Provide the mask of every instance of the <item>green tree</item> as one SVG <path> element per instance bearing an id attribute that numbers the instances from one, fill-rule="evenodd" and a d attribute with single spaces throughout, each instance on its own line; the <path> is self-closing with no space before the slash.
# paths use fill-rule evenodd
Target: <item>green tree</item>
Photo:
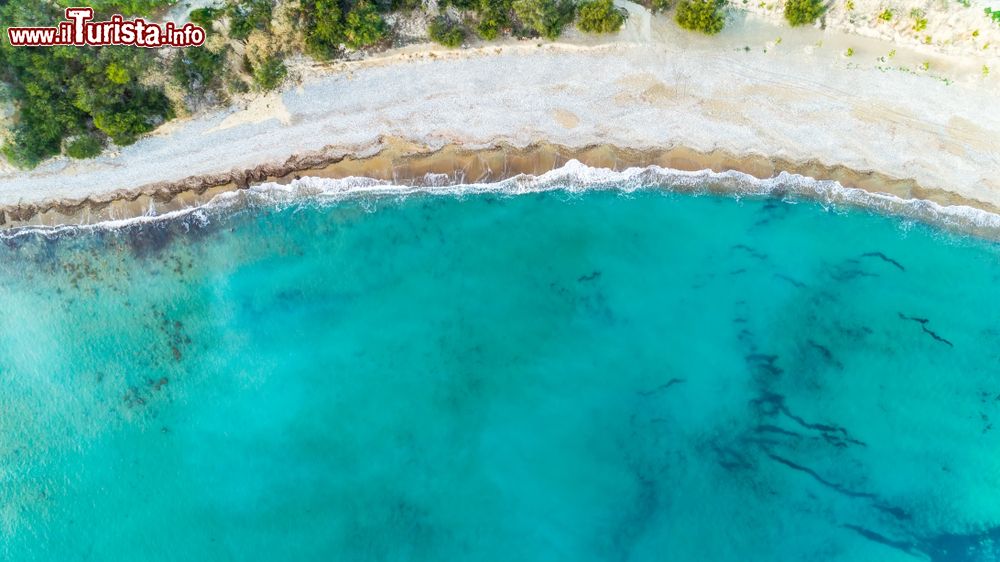
<path id="1" fill-rule="evenodd" d="M 578 6 L 578 16 L 577 27 L 583 31 L 591 33 L 613 33 L 618 31 L 625 21 L 628 13 L 615 7 L 612 0 L 586 0 Z"/>
<path id="2" fill-rule="evenodd" d="M 215 52 L 205 47 L 190 47 L 179 50 L 172 63 L 172 76 L 189 94 L 201 98 L 205 98 L 211 93 L 221 93 L 223 89 L 223 80 L 225 73 L 225 56 L 223 52 Z"/>
<path id="3" fill-rule="evenodd" d="M 213 33 L 213 25 L 216 19 L 217 19 L 225 12 L 219 8 L 205 7 L 207 8 L 200 8 L 190 11 L 189 18 L 191 22 L 205 29 L 207 35 L 208 34 Z"/>
<path id="4" fill-rule="evenodd" d="M 480 5 L 479 0 L 439 0 L 438 4 L 441 11 L 450 6 L 452 6 L 460 10 L 477 10 Z"/>
<path id="5" fill-rule="evenodd" d="M 702 32 L 708 34 L 716 34 L 723 29 L 725 22 L 725 16 L 723 10 L 724 0 L 682 0 L 677 6 L 676 21 L 682 28 Z"/>
<path id="6" fill-rule="evenodd" d="M 227 11 L 230 21 L 228 34 L 232 39 L 245 40 L 255 30 L 269 30 L 273 9 L 273 0 L 229 0 Z"/>
<path id="7" fill-rule="evenodd" d="M 268 58 L 253 70 L 254 81 L 261 90 L 266 91 L 273 90 L 283 82 L 287 74 L 287 69 L 282 59 L 276 55 Z"/>
<path id="8" fill-rule="evenodd" d="M 512 4 L 511 0 L 481 0 L 478 11 L 479 17 L 479 22 L 476 27 L 477 34 L 484 39 L 491 40 L 499 36 L 502 30 L 510 27 L 511 23 L 511 18 Z"/>
<path id="9" fill-rule="evenodd" d="M 793 26 L 797 26 L 811 24 L 817 20 L 825 11 L 825 7 L 821 0 L 786 0 L 784 11 L 785 19 Z"/>
<path id="10" fill-rule="evenodd" d="M 347 14 L 344 31 L 345 43 L 354 50 L 372 45 L 380 41 L 386 34 L 386 25 L 374 4 L 366 0 L 362 0 Z"/>
<path id="11" fill-rule="evenodd" d="M 388 11 L 404 11 L 408 12 L 423 7 L 423 0 L 390 0 L 388 3 Z"/>
<path id="12" fill-rule="evenodd" d="M 572 0 L 514 0 L 513 8 L 517 16 L 523 24 L 532 29 L 540 35 L 551 40 L 558 38 L 564 27 L 572 21 L 575 15 L 575 5 Z"/>
<path id="13" fill-rule="evenodd" d="M 127 84 L 131 78 L 128 71 L 123 67 L 115 63 L 111 63 L 105 68 L 105 73 L 109 81 L 116 84 Z"/>
<path id="14" fill-rule="evenodd" d="M 428 29 L 429 36 L 433 41 L 450 48 L 455 48 L 460 46 L 465 39 L 465 30 L 461 23 L 452 19 L 447 16 L 438 16 L 430 25 Z"/>
<path id="15" fill-rule="evenodd" d="M 304 19 L 306 50 L 308 54 L 319 59 L 329 59 L 336 53 L 344 39 L 344 34 L 341 8 L 338 0 L 302 0 L 301 9 Z"/>
<path id="16" fill-rule="evenodd" d="M 122 146 L 134 143 L 139 136 L 152 130 L 164 121 L 174 116 L 168 100 L 161 90 L 137 88 L 132 91 L 132 98 L 128 100 L 120 99 L 98 106 L 93 115 L 93 125 L 109 137 L 117 144 Z"/>
<path id="17" fill-rule="evenodd" d="M 0 45 L 0 76 L 7 85 L 17 111 L 10 138 L 3 148 L 4 153 L 13 164 L 31 167 L 45 158 L 59 153 L 66 139 L 73 139 L 82 135 L 92 135 L 103 141 L 105 135 L 120 145 L 129 144 L 173 115 L 172 108 L 162 89 L 141 84 L 138 78 L 148 73 L 160 63 L 154 51 L 125 47 L 79 48 L 68 46 L 37 48 L 14 48 L 5 42 Z M 0 20 L 7 25 L 50 25 L 62 15 L 55 4 L 26 0 L 9 0 L 0 5 Z M 83 141 L 75 140 L 64 144 L 76 154 L 86 153 Z M 162 5 L 167 3 L 146 2 L 143 6 Z"/>
<path id="18" fill-rule="evenodd" d="M 91 158 L 100 154 L 103 149 L 103 144 L 100 138 L 95 135 L 87 135 L 78 137 L 67 143 L 65 151 L 66 155 L 72 158 L 79 159 Z"/>

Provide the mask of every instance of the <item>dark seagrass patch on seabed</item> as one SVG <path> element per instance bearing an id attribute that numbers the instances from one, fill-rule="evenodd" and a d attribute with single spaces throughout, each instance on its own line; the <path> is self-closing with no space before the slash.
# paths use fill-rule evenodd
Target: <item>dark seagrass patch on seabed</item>
<path id="1" fill-rule="evenodd" d="M 170 352 L 170 359 L 175 362 L 179 362 L 183 359 L 185 348 L 192 343 L 192 339 L 188 334 L 182 321 L 170 318 L 164 313 L 154 308 L 154 314 L 158 319 L 158 330 L 165 339 Z"/>
<path id="2" fill-rule="evenodd" d="M 185 216 L 173 219 L 159 220 L 130 223 L 117 229 L 117 233 L 137 259 L 156 258 L 179 239 L 183 238 L 192 241 L 203 237 L 215 231 L 219 226 L 215 220 L 205 221 L 194 219 Z"/>
<path id="3" fill-rule="evenodd" d="M 49 265 L 57 268 L 68 252 L 90 250 L 127 251 L 138 259 L 148 259 L 158 257 L 176 241 L 181 238 L 192 240 L 201 238 L 216 231 L 219 227 L 219 220 L 225 216 L 221 214 L 211 220 L 206 220 L 190 215 L 159 220 L 137 221 L 114 227 L 66 226 L 56 228 L 40 227 L 23 227 L 0 233 L 0 251 L 10 252 L 21 259 L 26 259 L 39 266 Z"/>
<path id="4" fill-rule="evenodd" d="M 901 263 L 896 260 L 891 258 L 885 254 L 881 252 L 867 252 L 861 255 L 862 258 L 873 258 L 878 259 L 893 266 L 897 268 L 901 271 L 906 271 L 906 269 Z"/>
<path id="5" fill-rule="evenodd" d="M 934 340 L 946 345 L 950 347 L 954 347 L 954 344 L 934 331 L 928 328 L 929 319 L 910 316 L 906 315 L 901 312 L 898 313 L 900 319 L 903 320 L 915 322 L 921 326 L 922 331 Z"/>

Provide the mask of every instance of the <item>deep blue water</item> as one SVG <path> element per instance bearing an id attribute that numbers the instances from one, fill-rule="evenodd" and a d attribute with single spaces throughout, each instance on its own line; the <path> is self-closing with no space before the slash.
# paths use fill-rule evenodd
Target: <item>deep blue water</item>
<path id="1" fill-rule="evenodd" d="M 206 223 L 180 219 L 107 230 L 8 238 L 0 248 L 0 559 L 22 561 L 365 560 L 992 561 L 1000 559 L 1000 383 L 1000 250 L 995 244 L 860 210 L 831 211 L 811 202 L 682 195 L 652 190 L 624 194 L 613 191 L 394 197 L 217 212 Z"/>

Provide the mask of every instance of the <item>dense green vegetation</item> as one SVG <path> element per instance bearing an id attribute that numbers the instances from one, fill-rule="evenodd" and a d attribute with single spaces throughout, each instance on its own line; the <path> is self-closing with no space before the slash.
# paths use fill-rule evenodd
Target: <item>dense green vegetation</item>
<path id="1" fill-rule="evenodd" d="M 984 8 L 984 13 L 989 17 L 995 22 L 1000 24 L 1000 9 L 994 10 L 989 7 Z"/>
<path id="2" fill-rule="evenodd" d="M 254 30 L 267 31 L 269 28 L 273 13 L 273 0 L 230 0 L 226 10 L 226 14 L 230 20 L 228 33 L 231 38 L 245 41 Z"/>
<path id="3" fill-rule="evenodd" d="M 465 29 L 461 23 L 453 19 L 446 16 L 438 16 L 430 25 L 428 29 L 429 36 L 433 41 L 450 48 L 455 48 L 461 45 L 465 38 Z"/>
<path id="4" fill-rule="evenodd" d="M 100 154 L 103 148 L 103 144 L 100 138 L 95 135 L 83 135 L 72 140 L 66 143 L 65 151 L 68 156 L 79 159 L 91 158 Z"/>
<path id="5" fill-rule="evenodd" d="M 177 4 L 179 0 L 91 0 L 85 3 L 78 0 L 56 0 L 61 7 L 91 6 L 98 13 L 119 13 L 125 15 L 131 15 L 148 16 L 170 6 Z M 41 4 L 39 0 L 32 4 Z"/>
<path id="6" fill-rule="evenodd" d="M 385 4 L 386 0 L 380 0 L 379 5 L 387 7 L 387 11 L 410 12 L 423 6 L 423 0 L 388 0 L 387 5 Z"/>
<path id="7" fill-rule="evenodd" d="M 784 11 L 784 18 L 793 26 L 812 24 L 825 12 L 825 7 L 822 0 L 786 0 Z"/>
<path id="8" fill-rule="evenodd" d="M 149 69 L 156 65 L 156 53 L 150 50 L 125 47 L 113 47 L 80 49 L 75 47 L 13 48 L 5 40 L 0 50 L 0 77 L 6 83 L 17 108 L 17 116 L 3 149 L 4 155 L 15 165 L 31 166 L 48 157 L 60 153 L 66 139 L 77 138 L 67 144 L 67 150 L 80 157 L 93 154 L 95 145 L 100 146 L 106 137 L 119 145 L 127 145 L 175 114 L 162 89 L 140 81 Z M 50 25 L 61 18 L 59 7 L 34 0 L 11 0 L 0 8 L 0 20 L 7 25 Z M 107 2 L 119 9 L 149 9 L 171 5 L 173 1 L 150 2 Z"/>
<path id="9" fill-rule="evenodd" d="M 341 21 L 342 15 L 339 0 L 302 0 L 300 5 L 304 22 L 306 51 L 312 56 L 321 59 L 329 59 L 337 53 L 343 32 Z"/>
<path id="10" fill-rule="evenodd" d="M 447 15 L 448 8 L 463 12 L 466 22 L 474 27 L 476 34 L 483 39 L 492 40 L 504 33 L 509 33 L 519 36 L 536 33 L 532 31 L 526 31 L 514 14 L 513 0 L 439 0 L 439 7 L 443 15 Z"/>
<path id="11" fill-rule="evenodd" d="M 283 61 L 278 57 L 273 55 L 264 59 L 253 67 L 253 75 L 255 84 L 262 90 L 267 91 L 275 89 L 283 81 L 287 74 L 287 69 Z"/>
<path id="12" fill-rule="evenodd" d="M 723 29 L 725 21 L 725 15 L 723 11 L 724 0 L 683 0 L 677 5 L 676 21 L 683 28 L 710 34 L 716 34 Z"/>
<path id="13" fill-rule="evenodd" d="M 523 24 L 545 38 L 552 40 L 556 39 L 561 33 L 564 27 L 574 20 L 576 7 L 573 0 L 514 0 L 512 6 L 515 13 Z"/>
<path id="14" fill-rule="evenodd" d="M 350 48 L 357 49 L 373 45 L 385 37 L 387 31 L 385 23 L 374 5 L 366 0 L 362 0 L 348 12 L 345 22 L 344 41 Z"/>
<path id="15" fill-rule="evenodd" d="M 223 83 L 222 81 L 225 70 L 225 55 L 220 52 L 215 52 L 207 48 L 185 48 L 174 59 L 172 67 L 174 79 L 192 95 L 202 98 L 208 97 L 211 93 L 221 91 Z"/>
<path id="16" fill-rule="evenodd" d="M 208 7 L 192 10 L 189 15 L 190 21 L 200 26 L 206 30 L 206 33 L 211 34 L 214 32 L 213 27 L 215 20 L 219 18 L 223 12 L 221 9 Z"/>
<path id="17" fill-rule="evenodd" d="M 511 28 L 513 19 L 512 13 L 513 9 L 512 4 L 512 0 L 481 0 L 478 6 L 479 23 L 476 28 L 477 35 L 486 40 L 491 40 L 497 38 L 502 32 Z"/>
<path id="18" fill-rule="evenodd" d="M 82 48 L 71 47 L 11 48 L 5 36 L 0 51 L 0 74 L 6 99 L 14 104 L 16 113 L 7 123 L 7 134 L 2 139 L 3 153 L 13 164 L 28 167 L 61 152 L 78 159 L 93 156 L 109 143 L 126 146 L 179 112 L 184 113 L 227 100 L 230 95 L 251 90 L 269 90 L 279 87 L 287 77 L 286 56 L 300 51 L 322 60 L 340 55 L 342 50 L 365 48 L 383 41 L 389 34 L 381 10 L 411 9 L 422 4 L 417 0 L 226 0 L 221 6 L 195 9 L 189 19 L 207 30 L 205 46 L 171 50 L 151 50 L 122 47 Z M 0 20 L 7 26 L 51 26 L 62 19 L 62 7 L 81 4 L 76 1 L 0 0 Z M 152 18 L 179 4 L 178 0 L 91 0 L 98 20 L 115 13 Z"/>
<path id="19" fill-rule="evenodd" d="M 577 26 L 583 31 L 593 33 L 613 33 L 618 31 L 626 20 L 627 13 L 614 7 L 612 0 L 585 0 L 579 5 Z"/>
<path id="20" fill-rule="evenodd" d="M 313 57 L 321 59 L 329 59 L 338 55 L 342 44 L 353 49 L 368 47 L 377 43 L 386 37 L 388 29 L 379 11 L 380 6 L 367 0 L 360 0 L 352 5 L 345 5 L 337 0 L 300 0 L 300 19 L 305 30 L 305 51 Z M 394 0 L 384 7 L 392 9 L 394 4 L 408 10 L 407 3 Z"/>

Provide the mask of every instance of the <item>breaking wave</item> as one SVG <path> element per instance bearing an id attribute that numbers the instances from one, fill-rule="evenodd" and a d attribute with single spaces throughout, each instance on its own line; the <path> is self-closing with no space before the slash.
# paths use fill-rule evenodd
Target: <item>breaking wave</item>
<path id="1" fill-rule="evenodd" d="M 716 172 L 709 170 L 690 172 L 655 166 L 631 168 L 621 171 L 591 167 L 572 159 L 561 167 L 537 176 L 524 174 L 493 183 L 455 183 L 448 175 L 429 175 L 414 184 L 404 185 L 368 178 L 352 177 L 341 179 L 303 177 L 288 184 L 266 183 L 220 194 L 204 205 L 157 215 L 152 209 L 144 216 L 85 225 L 20 227 L 0 233 L 0 239 L 32 234 L 51 236 L 97 230 L 125 230 L 162 221 L 179 221 L 192 227 L 211 223 L 213 217 L 244 210 L 263 208 L 279 209 L 302 204 L 332 204 L 346 200 L 371 199 L 417 195 L 456 196 L 483 194 L 518 195 L 560 190 L 572 193 L 580 193 L 592 190 L 614 190 L 624 193 L 652 189 L 691 194 L 725 194 L 736 197 L 778 197 L 792 202 L 798 198 L 817 202 L 829 208 L 860 208 L 992 239 L 1000 239 L 1000 215 L 965 205 L 942 205 L 928 200 L 910 199 L 843 186 L 838 182 L 783 172 L 772 178 L 762 179 L 737 171 Z"/>

